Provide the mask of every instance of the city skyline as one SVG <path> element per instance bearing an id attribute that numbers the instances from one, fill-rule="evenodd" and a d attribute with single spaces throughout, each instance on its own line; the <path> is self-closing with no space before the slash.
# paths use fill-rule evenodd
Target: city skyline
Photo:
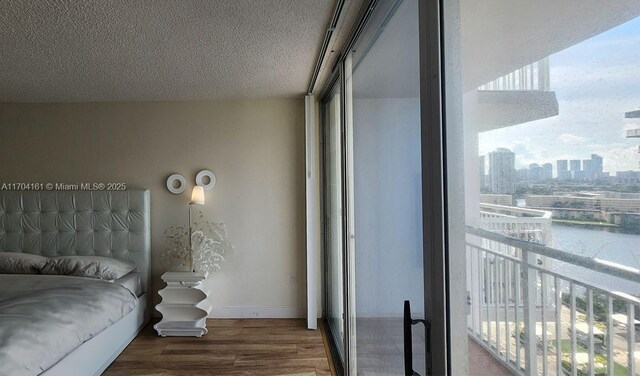
<path id="1" fill-rule="evenodd" d="M 640 75 L 635 67 L 640 59 L 640 18 L 636 18 L 604 33 L 550 56 L 551 90 L 555 92 L 559 103 L 559 114 L 549 118 L 480 133 L 479 138 L 479 153 L 484 156 L 500 147 L 505 147 L 516 153 L 516 169 L 525 168 L 532 163 L 554 162 L 558 160 L 583 159 L 593 153 L 604 157 L 604 171 L 620 171 L 637 170 L 640 158 L 637 139 L 626 139 L 626 130 L 637 128 L 640 124 L 640 119 L 625 119 L 624 113 L 640 108 Z"/>
<path id="2" fill-rule="evenodd" d="M 594 157 L 601 160 L 599 165 L 604 165 L 604 159 L 599 154 L 591 153 L 587 156 L 591 159 L 587 159 L 581 156 L 576 156 L 565 159 L 534 161 L 525 166 L 517 167 L 517 161 L 514 169 L 517 171 L 530 169 L 535 165 L 543 169 L 545 165 L 552 165 L 553 177 L 558 177 L 558 163 L 565 162 L 565 171 L 576 171 L 588 170 L 591 168 L 584 164 L 592 161 Z M 481 171 L 488 173 L 490 170 L 490 154 L 499 151 L 508 151 L 514 154 L 515 162 L 518 158 L 518 154 L 509 148 L 507 147 L 499 147 L 484 155 L 479 155 L 481 167 Z M 603 168 L 601 172 L 608 173 L 615 177 L 616 172 L 640 171 L 640 168 L 632 168 L 628 170 L 608 171 Z M 575 165 L 576 161 L 578 164 L 577 168 Z"/>
<path id="3" fill-rule="evenodd" d="M 515 168 L 516 153 L 507 148 L 500 147 L 486 155 L 479 155 L 480 168 L 479 170 L 481 187 L 493 193 L 504 194 L 513 194 L 516 190 L 516 185 L 521 182 L 536 183 L 552 180 L 565 181 L 597 182 L 612 181 L 629 184 L 640 183 L 640 170 L 620 171 L 603 171 L 604 159 L 600 156 L 592 153 L 589 159 L 569 159 L 557 160 L 554 167 L 554 163 L 531 163 L 527 168 Z"/>

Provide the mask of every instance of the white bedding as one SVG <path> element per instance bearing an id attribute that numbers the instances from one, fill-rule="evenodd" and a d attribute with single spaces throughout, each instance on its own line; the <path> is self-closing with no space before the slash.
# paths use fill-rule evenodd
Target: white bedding
<path id="1" fill-rule="evenodd" d="M 141 276 L 139 272 L 133 271 L 122 277 L 113 281 L 114 283 L 122 286 L 128 289 L 138 297 L 140 297 L 143 293 L 141 281 Z"/>
<path id="2" fill-rule="evenodd" d="M 0 375 L 37 375 L 49 368 L 86 341 L 92 338 L 133 310 L 137 303 L 137 297 L 125 287 L 111 282 L 94 279 L 66 276 L 42 275 L 10 275 L 0 274 Z"/>

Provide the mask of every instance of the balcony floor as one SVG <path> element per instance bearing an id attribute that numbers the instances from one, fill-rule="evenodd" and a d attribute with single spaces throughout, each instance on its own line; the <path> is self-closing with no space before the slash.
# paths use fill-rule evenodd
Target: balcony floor
<path id="1" fill-rule="evenodd" d="M 401 318 L 392 319 L 386 318 L 362 318 L 357 320 L 358 354 L 358 376 L 380 376 L 399 375 L 403 374 L 403 327 Z M 478 344 L 473 338 L 469 336 L 468 343 L 469 376 L 508 376 L 513 374 L 503 364 Z M 414 369 L 421 375 L 425 374 L 425 348 L 420 345 L 424 343 L 424 333 L 417 326 L 414 330 Z M 468 355 L 460 352 L 455 355 L 462 356 Z"/>
<path id="2" fill-rule="evenodd" d="M 502 365 L 503 364 L 487 351 L 478 344 L 473 338 L 469 338 L 468 344 L 469 368 L 469 376 L 508 376 L 512 375 L 512 372 Z"/>

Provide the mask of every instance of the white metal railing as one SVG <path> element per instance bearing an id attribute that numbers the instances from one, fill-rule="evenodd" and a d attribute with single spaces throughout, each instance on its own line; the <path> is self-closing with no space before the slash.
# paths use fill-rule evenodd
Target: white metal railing
<path id="1" fill-rule="evenodd" d="M 640 306 L 640 300 L 636 297 L 607 289 L 589 282 L 588 273 L 603 273 L 635 285 L 640 283 L 640 271 L 551 248 L 543 244 L 482 229 L 467 227 L 466 251 L 468 285 L 471 289 L 471 307 L 468 318 L 468 329 L 471 336 L 516 374 L 529 375 L 553 375 L 594 376 L 635 375 L 639 371 L 640 345 L 636 345 L 637 331 L 640 327 L 640 321 L 635 318 Z M 571 264 L 586 270 L 585 277 L 579 279 L 560 274 L 548 266 L 544 259 Z"/>
<path id="2" fill-rule="evenodd" d="M 552 212 L 548 211 L 526 208 L 480 203 L 480 211 L 481 227 L 486 230 L 502 234 L 506 236 L 519 239 L 546 245 L 551 243 Z"/>
<path id="3" fill-rule="evenodd" d="M 638 129 L 633 129 L 627 130 L 626 135 L 627 138 L 638 137 L 640 137 L 640 128 L 636 128 Z"/>
<path id="4" fill-rule="evenodd" d="M 492 91 L 550 91 L 550 80 L 549 61 L 547 57 L 543 59 L 525 66 L 484 85 L 480 86 L 477 90 Z"/>

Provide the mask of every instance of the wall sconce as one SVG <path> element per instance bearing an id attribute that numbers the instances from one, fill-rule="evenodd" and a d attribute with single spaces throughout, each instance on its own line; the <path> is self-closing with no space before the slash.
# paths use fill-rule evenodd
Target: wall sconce
<path id="1" fill-rule="evenodd" d="M 210 170 L 204 169 L 199 172 L 196 176 L 196 185 L 201 187 L 205 190 L 211 190 L 216 184 L 217 180 L 215 174 Z M 186 181 L 183 175 L 176 173 L 169 176 L 166 182 L 166 186 L 169 191 L 174 194 L 180 194 L 184 192 L 186 188 Z"/>
<path id="2" fill-rule="evenodd" d="M 186 181 L 184 177 L 180 174 L 175 173 L 171 175 L 170 175 L 167 180 L 166 182 L 166 186 L 169 191 L 174 194 L 181 194 L 186 188 Z M 176 188 L 175 184 L 176 182 L 180 184 Z"/>
<path id="3" fill-rule="evenodd" d="M 209 190 L 213 188 L 216 184 L 216 177 L 214 173 L 210 170 L 201 170 L 196 176 L 196 185 L 201 186 L 202 186 L 204 190 Z M 209 182 L 205 183 L 205 178 Z"/>

